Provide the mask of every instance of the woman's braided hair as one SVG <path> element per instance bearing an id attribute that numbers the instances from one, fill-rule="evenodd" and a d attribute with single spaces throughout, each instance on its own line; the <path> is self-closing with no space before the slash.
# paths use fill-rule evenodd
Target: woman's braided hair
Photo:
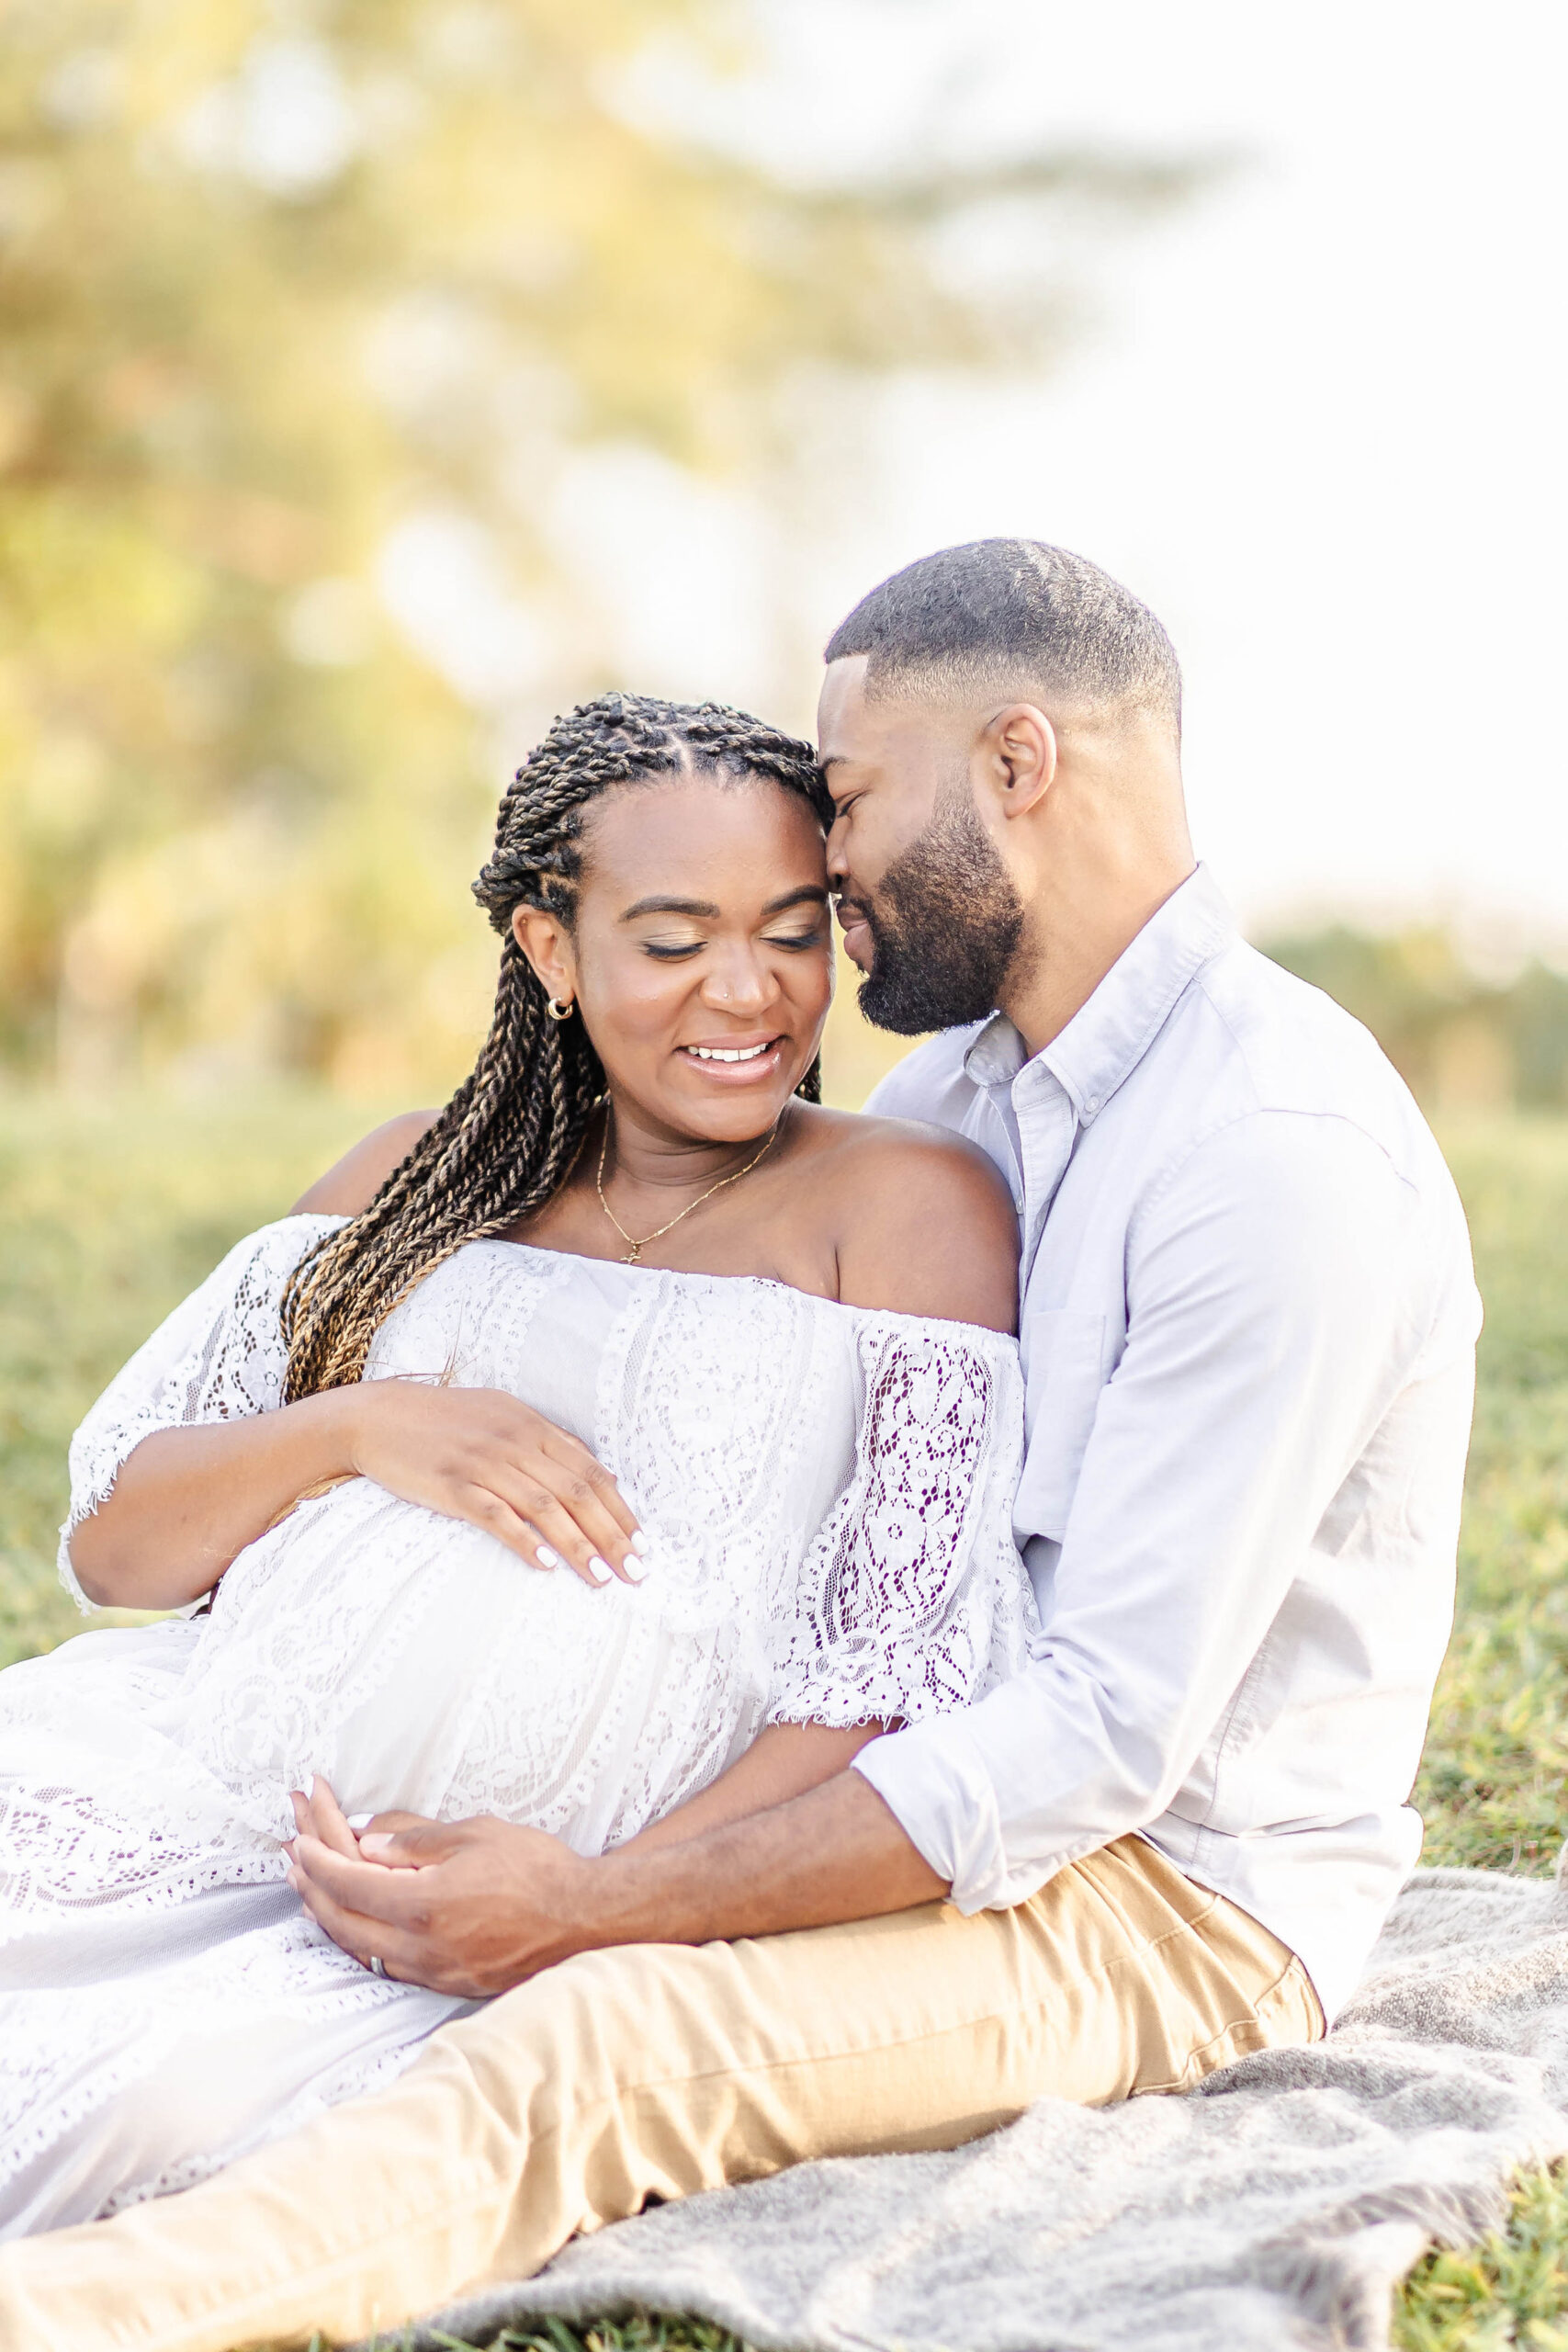
<path id="1" fill-rule="evenodd" d="M 581 1018 L 558 1023 L 546 1015 L 546 991 L 511 933 L 511 914 L 519 904 L 552 912 L 570 926 L 574 917 L 584 810 L 607 788 L 684 772 L 769 779 L 805 798 L 826 828 L 833 808 L 811 746 L 744 714 L 712 702 L 694 707 L 610 693 L 559 717 L 508 787 L 500 810 L 492 855 L 472 888 L 503 941 L 493 1021 L 473 1072 L 363 1212 L 308 1251 L 287 1286 L 281 1313 L 288 1354 L 286 1401 L 359 1380 L 376 1329 L 417 1283 L 468 1240 L 501 1232 L 540 1208 L 568 1178 L 605 1086 L 604 1072 Z M 815 1062 L 798 1091 L 818 1100 L 820 1076 Z"/>

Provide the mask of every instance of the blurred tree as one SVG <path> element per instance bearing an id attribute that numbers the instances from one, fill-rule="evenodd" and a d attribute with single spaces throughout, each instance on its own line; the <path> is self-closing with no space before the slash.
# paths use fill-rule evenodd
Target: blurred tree
<path id="1" fill-rule="evenodd" d="M 1380 936 L 1337 924 L 1313 933 L 1274 937 L 1259 943 L 1270 957 L 1335 998 L 1370 1028 L 1419 1100 L 1434 1109 L 1479 1111 L 1510 1103 L 1527 1108 L 1568 1109 L 1568 978 L 1533 958 L 1505 986 L 1478 977 L 1452 935 L 1439 926 L 1418 926 Z"/>
<path id="2" fill-rule="evenodd" d="M 966 290 L 942 240 L 964 208 L 1089 195 L 1136 205 L 1179 187 L 1182 169 L 1047 157 L 856 187 L 791 187 L 644 121 L 617 99 L 616 70 L 654 33 L 721 42 L 737 21 L 716 0 L 14 0 L 0 58 L 0 1058 L 93 1081 L 218 1046 L 243 1063 L 400 1083 L 462 1060 L 483 1017 L 489 951 L 463 896 L 491 802 L 470 700 L 597 685 L 592 648 L 574 639 L 537 521 L 561 449 L 629 438 L 691 467 L 746 469 L 773 426 L 773 394 L 803 365 L 857 371 L 1035 359 L 1054 331 L 1054 304 Z M 441 674 L 400 639 L 387 610 L 427 605 L 453 566 L 490 584 L 482 626 L 448 623 Z"/>
<path id="3" fill-rule="evenodd" d="M 1270 938 L 1263 943 L 1264 953 L 1336 999 L 1368 1026 L 1415 1091 L 1428 1097 L 1434 1090 L 1438 1040 L 1445 1029 L 1470 1013 L 1482 990 L 1450 937 L 1438 927 L 1415 927 L 1393 935 L 1370 935 L 1340 924 L 1311 933 Z"/>

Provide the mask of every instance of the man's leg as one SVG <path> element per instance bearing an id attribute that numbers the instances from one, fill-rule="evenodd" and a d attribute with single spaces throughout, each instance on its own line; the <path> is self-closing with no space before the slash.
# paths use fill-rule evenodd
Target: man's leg
<path id="1" fill-rule="evenodd" d="M 440 2032 L 397 2085 L 331 2113 L 196 2189 L 82 2227 L 0 2248 L 0 2342 L 14 2352 L 225 2352 L 241 2344 L 344 2340 L 398 2324 L 484 2279 L 532 2273 L 570 2237 L 643 2207 L 819 2155 L 953 2146 L 1010 2120 L 1044 2093 L 1092 2103 L 1184 2086 L 1246 2051 L 1316 2038 L 1322 2017 L 1302 1965 L 1266 1930 L 1223 1899 L 1194 1886 L 1139 1839 L 1126 1838 L 1066 1871 L 1018 1909 L 964 1919 L 945 1904 L 850 1926 L 701 1948 L 643 1946 L 582 1955 Z"/>

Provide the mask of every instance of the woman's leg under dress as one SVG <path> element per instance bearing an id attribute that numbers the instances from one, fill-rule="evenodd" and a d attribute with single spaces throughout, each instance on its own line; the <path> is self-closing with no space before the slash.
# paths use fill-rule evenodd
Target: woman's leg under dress
<path id="1" fill-rule="evenodd" d="M 60 2228 L 164 2191 L 185 2188 L 334 2103 L 391 2081 L 434 2027 L 473 2005 L 370 1977 L 308 1921 L 288 1887 L 276 1883 L 210 1887 L 175 1905 L 139 1914 L 124 1904 L 85 1908 L 0 1947 L 0 2240 Z"/>

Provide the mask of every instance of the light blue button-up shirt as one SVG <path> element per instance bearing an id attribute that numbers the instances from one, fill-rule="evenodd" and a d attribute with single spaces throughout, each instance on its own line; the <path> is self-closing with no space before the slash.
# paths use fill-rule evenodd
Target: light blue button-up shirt
<path id="1" fill-rule="evenodd" d="M 1421 1842 L 1408 1801 L 1451 1618 L 1454 1564 L 1479 1314 L 1463 1214 L 1438 1147 L 1407 1091 L 1368 1034 L 1337 1005 L 1247 946 L 1202 867 L 1160 908 L 1057 1039 L 1032 1058 L 1005 1016 L 929 1041 L 882 1082 L 867 1109 L 953 1127 L 984 1147 L 1011 1184 L 1021 1227 L 1021 1325 L 1029 1439 L 1014 1526 L 1040 1601 L 1043 1630 L 1032 1666 L 974 1707 L 872 1744 L 857 1761 L 965 1912 L 1021 1901 L 1065 1865 L 1127 1832 L 1139 1832 L 1188 1875 L 1236 1901 L 1301 1956 L 1330 2016 L 1348 1995 Z"/>

